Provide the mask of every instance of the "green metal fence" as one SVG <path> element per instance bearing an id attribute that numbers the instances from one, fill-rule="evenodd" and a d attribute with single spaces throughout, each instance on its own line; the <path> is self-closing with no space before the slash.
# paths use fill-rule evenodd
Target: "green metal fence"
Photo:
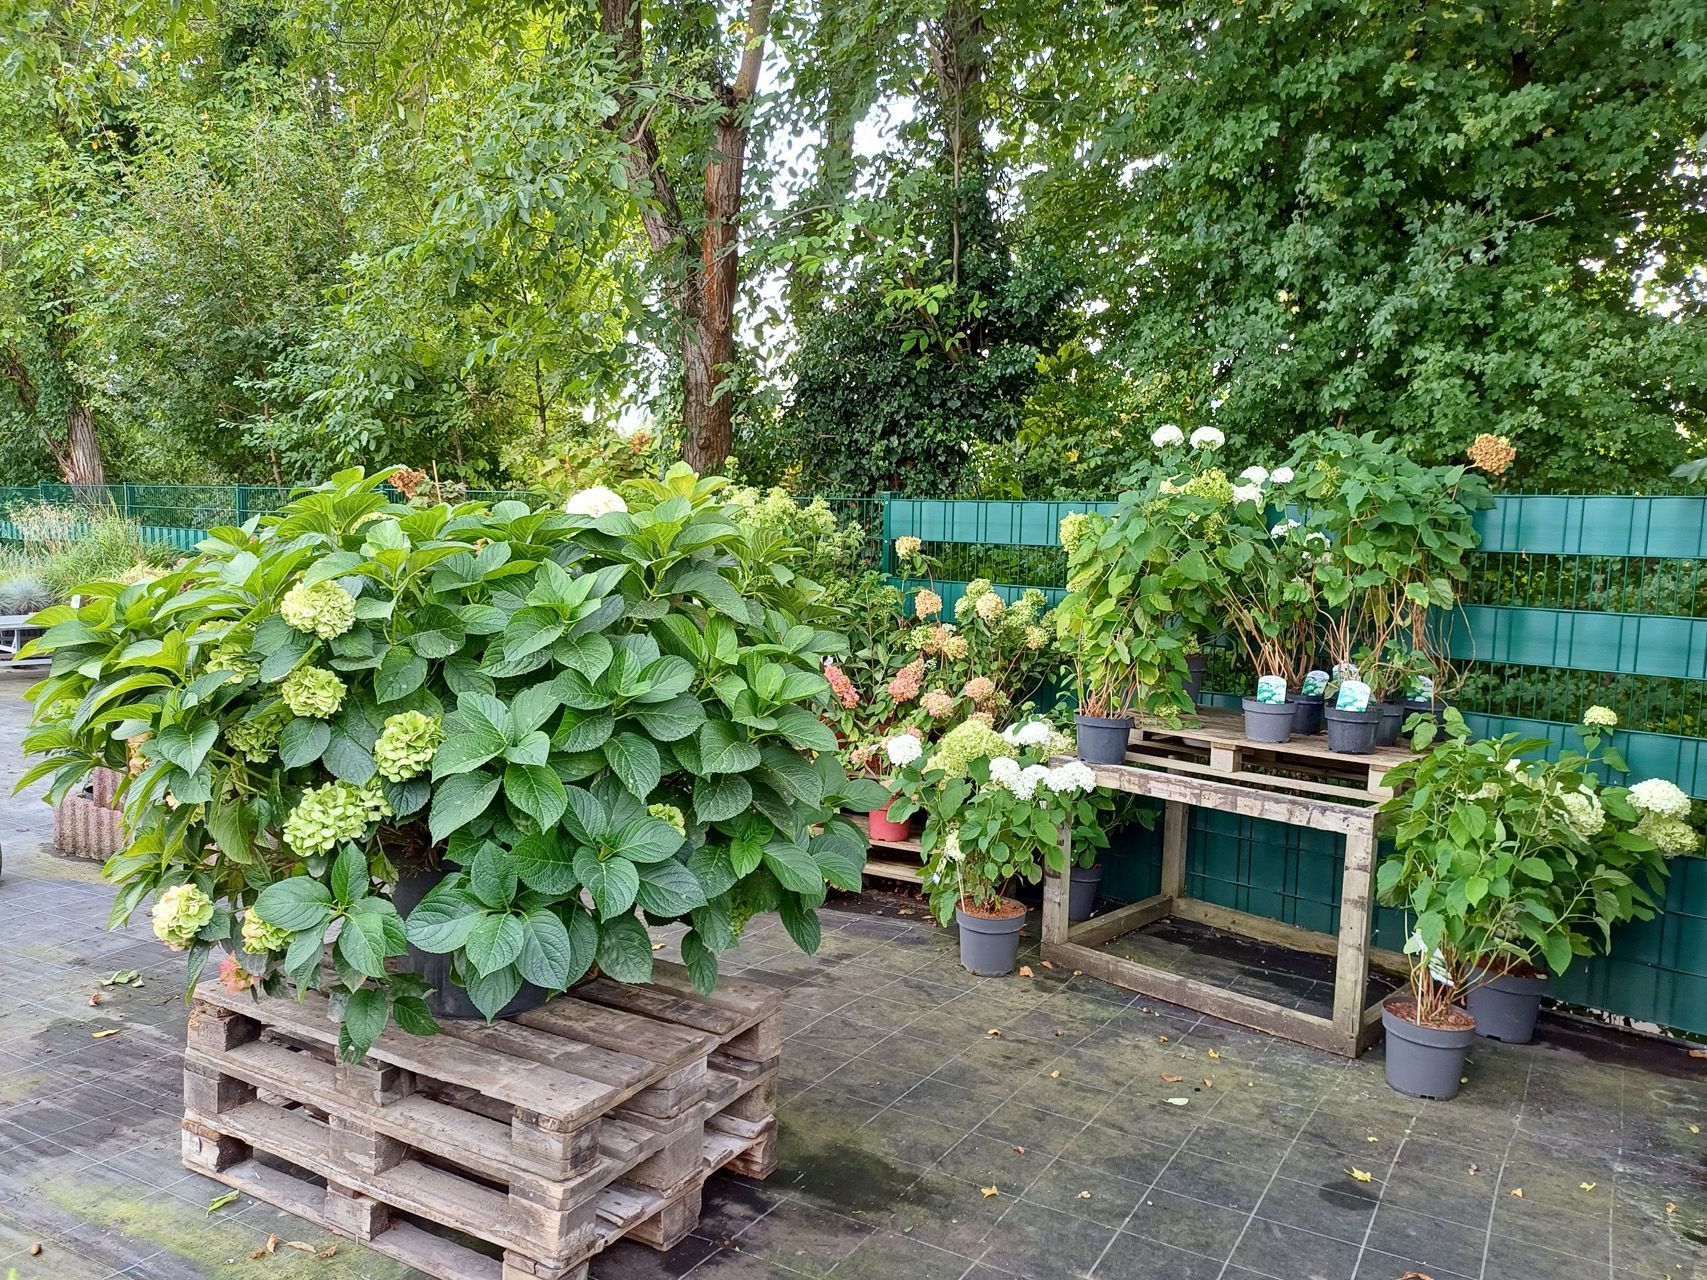
<path id="1" fill-rule="evenodd" d="M 1565 746 L 1582 711 L 1590 702 L 1611 706 L 1622 719 L 1618 743 L 1636 775 L 1670 777 L 1692 795 L 1707 798 L 1707 499 L 1693 496 L 1503 496 L 1476 520 L 1481 540 L 1460 611 L 1442 623 L 1449 654 L 1467 673 L 1458 701 L 1477 733 L 1517 732 Z M 1055 601 L 1061 596 L 1066 566 L 1055 535 L 1060 518 L 1071 511 L 1110 510 L 1111 503 L 924 500 L 883 497 L 826 498 L 839 517 L 863 526 L 870 563 L 892 573 L 894 539 L 917 536 L 943 569 L 936 586 L 950 609 L 972 577 L 991 578 L 1009 598 L 1034 585 Z M 1644 1021 L 1707 1033 L 1707 859 L 1675 860 L 1665 912 L 1657 920 L 1621 930 L 1612 957 L 1575 965 L 1560 987 L 1565 998 Z M 1338 837 L 1197 810 L 1191 827 L 1190 891 L 1212 902 L 1329 932 L 1336 930 L 1341 855 Z M 0 489 L 0 538 L 17 536 L 3 514 L 16 501 L 111 509 L 137 520 L 152 539 L 190 550 L 207 528 L 275 509 L 291 490 L 278 486 L 44 485 Z M 1157 863 L 1151 840 L 1140 838 L 1105 876 L 1105 890 L 1132 899 L 1152 892 Z M 1224 701 L 1245 681 L 1235 659 L 1227 654 L 1210 664 Z M 1374 925 L 1378 943 L 1397 948 L 1404 923 L 1395 912 L 1380 912 Z M 495 500 L 525 493 L 471 490 L 469 498 Z"/>

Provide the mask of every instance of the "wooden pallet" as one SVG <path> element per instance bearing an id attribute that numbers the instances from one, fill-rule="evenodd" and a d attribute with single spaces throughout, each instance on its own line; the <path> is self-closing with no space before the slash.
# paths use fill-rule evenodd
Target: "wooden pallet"
<path id="1" fill-rule="evenodd" d="M 681 968 L 659 963 L 655 984 L 636 988 L 598 978 L 538 1009 L 492 1024 L 444 1020 L 438 1037 L 416 1038 L 390 1027 L 360 1065 L 336 1061 L 336 1028 L 323 995 L 268 1000 L 203 987 L 191 1015 L 185 1059 L 184 1164 L 443 1280 L 582 1280 L 589 1259 L 615 1239 L 630 1238 L 667 1250 L 697 1223 L 703 1181 L 719 1168 L 764 1178 L 776 1160 L 775 1083 L 781 1048 L 780 992 L 733 979 L 709 999 L 697 996 Z"/>
<path id="2" fill-rule="evenodd" d="M 1244 737 L 1242 712 L 1203 708 L 1195 717 L 1198 723 L 1178 728 L 1141 724 L 1132 729 L 1126 764 L 1239 782 L 1244 785 L 1305 795 L 1325 796 L 1353 803 L 1375 803 L 1389 798 L 1393 792 L 1384 780 L 1388 771 L 1417 756 L 1403 746 L 1378 747 L 1369 755 L 1350 755 L 1328 751 L 1324 735 L 1296 737 L 1286 743 L 1256 743 Z"/>
<path id="3" fill-rule="evenodd" d="M 850 813 L 843 815 L 865 832 L 869 848 L 898 852 L 909 856 L 905 859 L 867 858 L 864 868 L 865 875 L 912 884 L 922 884 L 921 844 L 917 836 L 897 841 L 871 838 L 868 814 Z"/>

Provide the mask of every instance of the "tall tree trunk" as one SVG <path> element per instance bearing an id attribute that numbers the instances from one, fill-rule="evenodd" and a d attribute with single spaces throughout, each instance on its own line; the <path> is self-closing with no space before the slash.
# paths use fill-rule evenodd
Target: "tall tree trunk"
<path id="1" fill-rule="evenodd" d="M 88 407 L 79 399 L 73 401 L 67 412 L 67 452 L 62 466 L 67 483 L 77 484 L 104 485 L 106 481 L 103 462 L 95 432 L 92 416 Z"/>
<path id="2" fill-rule="evenodd" d="M 680 335 L 682 371 L 682 457 L 700 473 L 721 470 L 732 449 L 733 397 L 726 386 L 734 358 L 734 310 L 739 281 L 738 220 L 741 212 L 744 162 L 749 136 L 747 108 L 758 87 L 773 0 L 750 0 L 744 45 L 733 85 L 714 85 L 723 108 L 717 117 L 703 184 L 704 223 L 696 256 L 678 197 L 663 170 L 657 142 L 646 119 L 631 125 L 636 99 L 631 89 L 616 93 L 619 110 L 606 124 L 628 144 L 627 167 L 651 248 L 673 280 L 669 290 Z M 625 74 L 636 83 L 643 78 L 642 28 L 638 0 L 600 0 L 601 30 L 613 40 Z"/>

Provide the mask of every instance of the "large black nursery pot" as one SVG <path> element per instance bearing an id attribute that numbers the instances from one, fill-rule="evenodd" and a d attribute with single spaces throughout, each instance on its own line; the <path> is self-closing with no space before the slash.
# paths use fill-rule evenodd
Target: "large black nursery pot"
<path id="1" fill-rule="evenodd" d="M 976 976 L 1002 976 L 1015 972 L 1021 932 L 1025 922 L 1025 912 L 1020 909 L 1005 917 L 991 917 L 970 913 L 958 906 L 956 914 L 959 931 L 961 965 Z"/>
<path id="2" fill-rule="evenodd" d="M 484 1020 L 485 1016 L 471 1000 L 465 988 L 452 980 L 450 955 L 426 953 L 409 943 L 406 957 L 409 968 L 423 975 L 433 988 L 425 997 L 426 1004 L 435 1018 Z M 423 897 L 442 880 L 447 871 L 410 872 L 400 878 L 392 893 L 392 900 L 400 915 L 406 918 Z M 507 1017 L 526 1012 L 543 1004 L 550 996 L 546 990 L 524 981 L 513 998 L 499 1013 L 498 1017 Z"/>
<path id="3" fill-rule="evenodd" d="M 1345 754 L 1368 754 L 1374 749 L 1376 732 L 1379 726 L 1380 712 L 1374 705 L 1362 711 L 1345 710 L 1334 706 L 1326 706 L 1323 712 L 1327 735 L 1327 744 L 1330 751 Z"/>
<path id="4" fill-rule="evenodd" d="M 1068 920 L 1072 923 L 1082 922 L 1091 915 L 1099 892 L 1103 869 L 1099 862 L 1089 867 L 1071 867 L 1069 876 Z"/>
<path id="5" fill-rule="evenodd" d="M 1407 714 L 1403 703 L 1383 701 L 1373 705 L 1379 715 L 1374 741 L 1376 746 L 1391 746 L 1397 743 L 1404 720 Z"/>
<path id="6" fill-rule="evenodd" d="M 1183 690 L 1193 705 L 1197 705 L 1202 695 L 1202 684 L 1206 671 L 1206 656 L 1200 653 L 1186 656 L 1187 677 L 1183 685 Z"/>
<path id="7" fill-rule="evenodd" d="M 1441 1028 L 1423 1026 L 1395 1012 L 1393 1006 L 1400 1001 L 1390 1000 L 1382 1005 L 1382 1021 L 1386 1033 L 1385 1074 L 1390 1088 L 1409 1096 L 1437 1100 L 1449 1100 L 1459 1093 L 1467 1051 L 1476 1033 L 1474 1022 L 1467 1016 L 1463 1027 Z M 1406 998 L 1404 1005 L 1415 1008 Z"/>
<path id="8" fill-rule="evenodd" d="M 1091 716 L 1080 713 L 1075 716 L 1077 752 L 1080 759 L 1091 764 L 1124 764 L 1126 752 L 1134 722 L 1133 717 L 1111 717 Z"/>
<path id="9" fill-rule="evenodd" d="M 1288 702 L 1293 712 L 1293 727 L 1292 732 L 1296 735 L 1313 735 L 1322 732 L 1325 697 L 1320 694 L 1299 694 L 1288 694 Z"/>
<path id="10" fill-rule="evenodd" d="M 1475 986 L 1466 998 L 1466 1008 L 1475 1021 L 1475 1035 L 1513 1044 L 1526 1044 L 1532 1042 L 1541 1002 L 1547 991 L 1550 978 L 1545 974 L 1506 973 Z"/>
<path id="11" fill-rule="evenodd" d="M 1263 743 L 1283 743 L 1288 741 L 1293 731 L 1295 712 L 1290 702 L 1266 703 L 1254 698 L 1242 698 L 1244 718 L 1244 732 L 1247 740 Z"/>

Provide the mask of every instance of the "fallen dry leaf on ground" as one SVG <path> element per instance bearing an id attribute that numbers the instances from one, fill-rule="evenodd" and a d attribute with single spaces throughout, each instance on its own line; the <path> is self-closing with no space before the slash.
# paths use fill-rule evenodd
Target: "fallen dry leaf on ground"
<path id="1" fill-rule="evenodd" d="M 1056 1037 L 1061 1037 L 1066 1034 L 1064 1029 L 1060 1028 L 1055 1028 L 1052 1033 Z"/>
<path id="2" fill-rule="evenodd" d="M 1207 1089 L 1213 1088 L 1213 1079 L 1205 1076 L 1201 1081 L 1202 1086 Z"/>
<path id="3" fill-rule="evenodd" d="M 1699 1124 L 1689 1124 L 1688 1127 L 1689 1131 L 1693 1134 L 1699 1134 L 1701 1130 Z"/>
<path id="4" fill-rule="evenodd" d="M 1167 1043 L 1169 1039 L 1166 1035 L 1157 1035 L 1158 1042 L 1163 1043 Z"/>
<path id="5" fill-rule="evenodd" d="M 41 1256 L 43 1249 L 43 1245 L 39 1242 L 35 1242 L 30 1247 L 28 1251 L 30 1256 Z"/>
<path id="6" fill-rule="evenodd" d="M 1034 971 L 1027 965 L 1020 965 L 1017 971 L 1019 976 L 1023 978 L 1034 978 Z"/>
<path id="7" fill-rule="evenodd" d="M 1072 970 L 1072 976 L 1076 977 L 1078 976 L 1082 976 L 1083 971 L 1078 969 Z M 1695 1056 L 1702 1056 L 1707 1057 L 1707 1053 L 1703 1053 Z"/>
<path id="8" fill-rule="evenodd" d="M 1479 1172 L 1479 1164 L 1472 1162 L 1467 1167 L 1468 1173 L 1472 1176 L 1476 1176 Z"/>
<path id="9" fill-rule="evenodd" d="M 1174 1106 L 1183 1107 L 1189 1105 L 1189 1098 L 1182 1097 L 1166 1098 L 1167 1103 Z"/>
<path id="10" fill-rule="evenodd" d="M 989 1037 L 999 1037 L 1003 1034 L 999 1028 L 991 1028 L 985 1033 Z"/>
<path id="11" fill-rule="evenodd" d="M 99 1006 L 102 1001 L 102 996 L 98 991 L 91 994 L 88 1001 L 90 1006 Z"/>
<path id="12" fill-rule="evenodd" d="M 1043 967 L 1046 969 L 1053 970 L 1054 966 L 1052 962 L 1045 960 L 1041 962 Z"/>
<path id="13" fill-rule="evenodd" d="M 1377 1143 L 1380 1139 L 1375 1135 L 1368 1135 L 1366 1138 L 1366 1142 L 1371 1143 Z"/>
<path id="14" fill-rule="evenodd" d="M 1519 1198 L 1524 1198 L 1524 1194 L 1523 1190 L 1521 1187 L 1515 1188 L 1508 1194 L 1512 1197 Z"/>
<path id="15" fill-rule="evenodd" d="M 1372 1181 L 1372 1173 L 1352 1167 L 1346 1170 L 1353 1180 L 1362 1183 L 1368 1183 Z"/>
<path id="16" fill-rule="evenodd" d="M 275 1252 L 280 1242 L 280 1238 L 275 1234 L 270 1234 L 262 1246 L 249 1255 L 252 1260 L 257 1260 Z"/>
<path id="17" fill-rule="evenodd" d="M 1212 1048 L 1207 1050 L 1207 1056 L 1213 1060 L 1220 1060 L 1221 1054 L 1216 1049 Z"/>
<path id="18" fill-rule="evenodd" d="M 91 1039 L 100 1039 L 109 1037 L 118 1034 L 121 1028 L 108 1028 L 91 1034 Z"/>
<path id="19" fill-rule="evenodd" d="M 1170 1083 L 1177 1083 L 1182 1082 L 1183 1076 L 1162 1074 L 1160 1078 L 1165 1082 Z"/>
<path id="20" fill-rule="evenodd" d="M 1579 1184 L 1579 1189 L 1585 1192 L 1592 1192 L 1598 1184 L 1594 1182 L 1583 1182 Z"/>
<path id="21" fill-rule="evenodd" d="M 1077 1198 L 1082 1199 L 1091 1199 L 1091 1194 L 1088 1190 L 1079 1192 Z"/>
<path id="22" fill-rule="evenodd" d="M 662 950 L 666 944 L 662 942 L 652 943 L 652 950 L 656 952 Z"/>
<path id="23" fill-rule="evenodd" d="M 1050 1072 L 1050 1079 L 1059 1079 L 1062 1073 L 1058 1070 Z"/>
<path id="24" fill-rule="evenodd" d="M 983 1197 L 988 1198 L 996 1197 L 1000 1194 L 996 1185 L 980 1188 Z"/>
<path id="25" fill-rule="evenodd" d="M 1022 1155 L 1025 1154 L 1026 1148 L 1021 1145 L 1013 1145 L 1011 1149 L 1014 1153 Z"/>
<path id="26" fill-rule="evenodd" d="M 1677 1205 L 1672 1202 L 1668 1202 L 1665 1207 L 1666 1214 L 1674 1214 L 1677 1209 Z"/>
<path id="27" fill-rule="evenodd" d="M 1688 1057 L 1699 1059 L 1707 1059 L 1707 1050 L 1697 1049 L 1693 1049 L 1689 1051 Z"/>

